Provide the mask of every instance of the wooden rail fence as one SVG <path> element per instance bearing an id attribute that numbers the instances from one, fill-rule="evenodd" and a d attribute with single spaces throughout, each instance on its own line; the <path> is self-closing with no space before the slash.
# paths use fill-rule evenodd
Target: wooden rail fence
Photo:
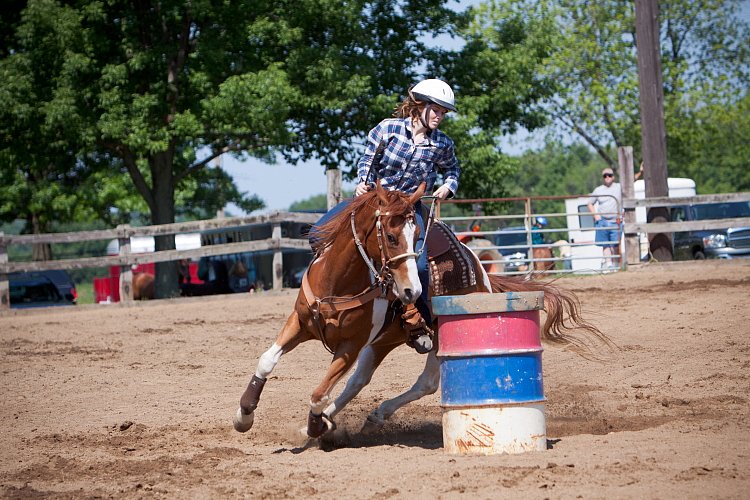
<path id="1" fill-rule="evenodd" d="M 624 219 L 623 231 L 625 236 L 623 255 L 627 256 L 627 264 L 638 263 L 640 259 L 640 248 L 639 233 L 669 233 L 715 229 L 724 229 L 736 227 L 750 227 L 750 217 L 713 219 L 694 221 L 685 221 L 650 223 L 628 222 L 635 219 L 635 209 L 639 207 L 672 207 L 713 203 L 736 202 L 750 202 L 750 192 L 701 195 L 687 197 L 658 197 L 643 199 L 623 199 Z"/>
<path id="2" fill-rule="evenodd" d="M 216 219 L 140 227 L 120 225 L 116 229 L 34 235 L 5 235 L 0 232 L 0 310 L 10 306 L 8 274 L 15 272 L 61 269 L 65 270 L 97 267 L 120 266 L 120 295 L 122 302 L 132 301 L 132 265 L 172 261 L 228 254 L 269 250 L 273 250 L 273 290 L 282 289 L 283 263 L 283 249 L 309 249 L 307 239 L 282 237 L 281 223 L 291 222 L 312 224 L 318 220 L 321 213 L 295 213 L 279 211 L 265 215 Z M 627 198 L 623 200 L 625 245 L 623 255 L 627 256 L 627 264 L 640 262 L 640 248 L 639 233 L 667 233 L 736 227 L 750 227 L 750 217 L 725 219 L 655 223 L 634 223 L 636 207 L 670 207 L 720 202 L 737 202 L 750 201 L 750 193 L 742 193 L 703 195 L 678 198 L 663 197 L 646 199 Z M 237 228 L 262 224 L 272 224 L 272 235 L 269 239 L 211 245 L 189 250 L 172 250 L 144 253 L 130 253 L 130 238 L 140 236 L 154 236 L 185 233 L 199 233 L 211 230 Z M 10 245 L 29 245 L 37 243 L 65 243 L 115 239 L 119 240 L 119 255 L 44 261 L 9 262 L 7 250 Z M 500 201 L 521 199 L 472 200 L 467 201 Z M 571 197 L 538 197 L 542 199 L 565 198 Z M 565 231 L 565 229 L 549 229 L 548 231 Z M 545 216 L 566 214 L 535 214 Z M 531 216 L 527 206 L 527 218 Z"/>
<path id="3" fill-rule="evenodd" d="M 132 280 L 132 266 L 140 264 L 163 262 L 253 251 L 273 250 L 273 290 L 282 289 L 283 263 L 283 249 L 310 249 L 306 239 L 282 237 L 281 223 L 291 222 L 312 224 L 320 218 L 320 213 L 293 213 L 280 211 L 258 216 L 226 218 L 137 227 L 122 225 L 114 229 L 65 233 L 54 233 L 35 235 L 6 235 L 0 232 L 0 309 L 10 308 L 8 273 L 58 269 L 65 270 L 98 267 L 120 266 L 120 296 L 123 301 L 133 301 Z M 186 233 L 199 233 L 210 230 L 236 228 L 268 224 L 272 225 L 272 237 L 267 239 L 213 245 L 187 250 L 171 250 L 143 253 L 130 253 L 130 238 L 140 236 L 155 236 Z M 11 245 L 30 245 L 40 243 L 66 243 L 118 239 L 119 255 L 43 261 L 9 262 L 7 250 Z"/>

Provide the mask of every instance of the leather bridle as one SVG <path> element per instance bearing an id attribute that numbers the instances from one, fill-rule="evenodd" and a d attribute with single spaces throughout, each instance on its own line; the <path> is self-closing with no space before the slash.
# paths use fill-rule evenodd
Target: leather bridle
<path id="1" fill-rule="evenodd" d="M 375 225 L 381 264 L 380 271 L 376 270 L 363 245 L 358 236 L 355 225 L 355 215 L 352 211 L 350 218 L 353 237 L 358 250 L 364 261 L 370 270 L 376 281 L 382 288 L 387 289 L 393 282 L 393 277 L 390 271 L 390 265 L 395 262 L 408 258 L 417 258 L 420 252 L 406 252 L 390 258 L 383 241 L 387 238 L 381 219 L 381 215 L 389 216 L 388 211 L 384 214 L 378 209 L 375 213 Z M 405 225 L 409 222 L 415 223 L 415 215 L 413 209 L 406 217 Z"/>

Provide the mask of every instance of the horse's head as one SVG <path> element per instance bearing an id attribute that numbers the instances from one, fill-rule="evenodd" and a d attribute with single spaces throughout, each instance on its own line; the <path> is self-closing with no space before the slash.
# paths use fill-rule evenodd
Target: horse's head
<path id="1" fill-rule="evenodd" d="M 374 191 L 374 197 L 377 201 L 377 208 L 375 213 L 376 223 L 375 237 L 370 237 L 367 242 L 368 252 L 370 256 L 381 255 L 381 262 L 393 278 L 393 291 L 404 304 L 411 304 L 415 302 L 422 292 L 416 264 L 417 253 L 415 247 L 419 233 L 415 218 L 414 206 L 424 193 L 426 184 L 422 183 L 414 194 L 409 195 L 396 191 L 387 191 L 378 183 Z"/>
<path id="2" fill-rule="evenodd" d="M 319 248 L 336 248 L 336 242 L 340 243 L 339 252 L 352 243 L 352 232 L 355 243 L 371 271 L 378 275 L 381 282 L 392 283 L 392 290 L 404 304 L 414 303 L 422 292 L 417 270 L 415 245 L 418 237 L 418 230 L 415 218 L 414 205 L 424 193 L 425 187 L 424 182 L 413 195 L 409 195 L 395 191 L 388 191 L 378 184 L 370 191 L 353 199 L 346 210 L 335 215 L 323 224 L 317 227 L 317 236 L 321 239 L 317 244 Z"/>

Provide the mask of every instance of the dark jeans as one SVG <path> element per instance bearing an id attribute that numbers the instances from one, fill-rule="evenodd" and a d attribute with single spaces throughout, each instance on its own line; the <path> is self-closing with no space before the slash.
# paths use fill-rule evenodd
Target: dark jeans
<path id="1" fill-rule="evenodd" d="M 427 302 L 429 282 L 429 273 L 427 255 L 427 250 L 424 239 L 425 231 L 424 218 L 420 201 L 415 206 L 415 217 L 417 225 L 419 228 L 419 237 L 416 243 L 415 251 L 423 250 L 420 254 L 417 260 L 418 274 L 422 288 L 422 292 L 415 305 L 426 322 L 428 326 L 432 327 L 431 313 Z M 315 224 L 311 228 L 308 235 L 310 244 L 314 247 L 320 239 L 317 235 L 317 227 L 328 221 L 335 215 L 347 209 L 348 205 L 352 202 L 350 198 L 341 202 L 330 210 Z"/>

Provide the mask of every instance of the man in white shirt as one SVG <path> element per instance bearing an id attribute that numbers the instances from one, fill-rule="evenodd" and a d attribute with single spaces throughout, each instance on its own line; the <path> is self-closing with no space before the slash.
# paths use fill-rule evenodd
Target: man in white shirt
<path id="1" fill-rule="evenodd" d="M 597 245 L 603 248 L 604 265 L 605 269 L 619 267 L 612 262 L 619 259 L 619 253 L 622 191 L 620 183 L 614 182 L 614 172 L 610 167 L 602 170 L 603 184 L 597 187 L 592 193 L 587 206 L 594 218 L 596 231 L 595 241 Z"/>

